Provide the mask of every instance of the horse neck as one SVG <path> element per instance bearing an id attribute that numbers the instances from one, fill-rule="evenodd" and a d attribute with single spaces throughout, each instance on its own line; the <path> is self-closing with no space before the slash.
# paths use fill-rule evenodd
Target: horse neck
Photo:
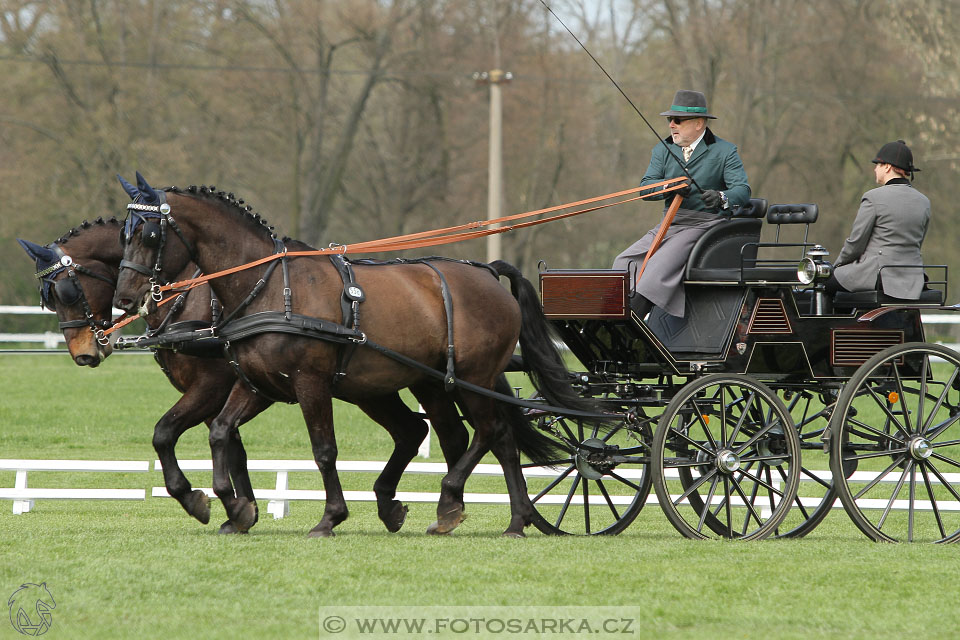
<path id="1" fill-rule="evenodd" d="M 243 212 L 230 210 L 229 206 L 202 198 L 181 196 L 175 198 L 171 195 L 167 198 L 171 206 L 171 214 L 195 250 L 196 263 L 204 273 L 210 274 L 247 264 L 276 253 L 274 241 L 267 229 L 244 217 Z M 210 287 L 228 312 L 240 304 L 253 288 L 268 265 L 264 265 L 239 271 L 231 275 L 210 280 Z"/>
<path id="2" fill-rule="evenodd" d="M 209 322 L 212 316 L 209 293 L 210 289 L 201 285 L 186 292 L 187 298 L 175 318 L 171 318 L 171 322 L 198 320 Z M 172 306 L 164 306 L 149 314 L 144 319 L 149 329 L 155 329 L 166 319 L 171 310 Z M 195 263 L 190 262 L 175 276 L 174 281 L 180 281 L 191 279 L 197 275 L 198 267 Z"/>
<path id="3" fill-rule="evenodd" d="M 81 266 L 90 261 L 96 261 L 102 263 L 112 271 L 112 276 L 115 280 L 118 275 L 123 250 L 118 241 L 119 225 L 106 222 L 100 222 L 85 228 L 81 227 L 72 231 L 63 241 L 58 243 L 62 250 Z"/>

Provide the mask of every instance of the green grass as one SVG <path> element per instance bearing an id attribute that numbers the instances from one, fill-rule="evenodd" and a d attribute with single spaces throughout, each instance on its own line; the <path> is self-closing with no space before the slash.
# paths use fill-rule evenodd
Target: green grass
<path id="1" fill-rule="evenodd" d="M 46 582 L 57 601 L 48 638 L 317 638 L 320 606 L 403 605 L 411 616 L 429 605 L 536 605 L 559 613 L 571 606 L 613 606 L 635 622 L 636 638 L 945 638 L 955 636 L 960 617 L 952 596 L 960 562 L 953 546 L 879 545 L 867 541 L 839 510 L 804 541 L 727 542 L 682 540 L 656 508 L 647 507 L 624 535 L 601 538 L 550 538 L 531 530 L 526 541 L 500 538 L 509 516 L 507 507 L 468 506 L 468 519 L 451 537 L 433 538 L 422 533 L 434 518 L 432 505 L 412 504 L 404 530 L 392 535 L 385 532 L 371 504 L 356 502 L 333 540 L 306 539 L 305 533 L 319 520 L 322 504 L 297 501 L 286 519 L 273 520 L 266 512 L 248 536 L 217 536 L 216 527 L 223 519 L 223 509 L 214 503 L 211 524 L 205 527 L 188 517 L 173 500 L 147 498 L 146 502 L 38 501 L 30 514 L 12 516 L 10 501 L 0 501 L 0 598 L 5 598 L 25 582 Z M 0 407 L 0 457 L 153 460 L 151 425 L 178 397 L 149 357 L 112 357 L 99 370 L 80 370 L 64 356 L 2 356 L 3 403 Z M 275 406 L 241 430 L 251 458 L 309 458 L 308 440 L 297 407 Z M 351 408 L 339 405 L 337 437 L 342 459 L 383 459 L 392 447 L 385 433 Z M 159 472 L 144 474 L 30 474 L 33 486 L 95 486 L 147 488 L 163 484 Z M 205 428 L 188 431 L 177 451 L 182 459 L 209 457 Z M 438 477 L 408 476 L 400 489 L 438 491 Z M 347 489 L 371 489 L 373 475 L 342 476 Z M 319 474 L 294 474 L 294 488 L 320 488 Z M 502 490 L 502 481 L 472 479 L 466 490 Z M 0 616 L 0 639 L 22 637 Z M 272 486 L 272 474 L 254 474 L 256 486 Z M 209 474 L 192 473 L 197 486 L 209 486 Z M 2 486 L 13 486 L 13 472 L 0 474 Z"/>

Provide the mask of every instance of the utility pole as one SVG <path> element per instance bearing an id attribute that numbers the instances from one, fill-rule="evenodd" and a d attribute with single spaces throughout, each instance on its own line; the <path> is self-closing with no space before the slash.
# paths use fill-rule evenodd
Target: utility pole
<path id="1" fill-rule="evenodd" d="M 478 85 L 488 84 L 490 88 L 488 193 L 488 205 L 487 220 L 501 218 L 504 198 L 502 155 L 502 99 L 500 85 L 512 81 L 512 72 L 496 69 L 486 72 L 476 72 L 473 76 Z M 487 236 L 487 262 L 502 258 L 500 233 Z"/>

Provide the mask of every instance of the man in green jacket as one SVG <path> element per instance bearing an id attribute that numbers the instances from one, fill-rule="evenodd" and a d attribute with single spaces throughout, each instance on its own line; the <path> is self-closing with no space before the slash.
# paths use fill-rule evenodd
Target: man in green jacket
<path id="1" fill-rule="evenodd" d="M 670 109 L 660 114 L 668 119 L 671 134 L 653 149 L 650 164 L 641 181 L 640 186 L 690 174 L 696 184 L 681 192 L 683 201 L 659 248 L 650 258 L 631 298 L 631 307 L 641 320 L 655 304 L 671 315 L 682 317 L 686 308 L 682 277 L 687 258 L 696 240 L 710 227 L 720 222 L 738 206 L 746 204 L 750 200 L 751 191 L 743 165 L 735 145 L 715 136 L 707 125 L 707 120 L 717 118 L 708 112 L 705 95 L 697 91 L 679 90 Z M 612 268 L 627 270 L 633 263 L 639 268 L 658 230 L 658 225 L 616 258 Z M 671 200 L 676 191 L 653 198 Z"/>

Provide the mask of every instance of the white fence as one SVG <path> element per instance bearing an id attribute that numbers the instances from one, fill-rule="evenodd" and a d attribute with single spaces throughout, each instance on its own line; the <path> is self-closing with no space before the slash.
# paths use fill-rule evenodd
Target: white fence
<path id="1" fill-rule="evenodd" d="M 29 512 L 35 499 L 55 499 L 145 500 L 145 489 L 105 489 L 29 488 L 28 472 L 64 471 L 75 472 L 148 472 L 150 463 L 143 461 L 14 460 L 4 459 L 0 461 L 0 471 L 16 471 L 16 480 L 14 488 L 0 488 L 0 500 L 13 500 L 13 514 Z M 289 472 L 318 472 L 314 460 L 248 460 L 248 469 L 252 472 L 276 473 L 275 489 L 254 489 L 256 499 L 268 501 L 268 512 L 278 519 L 288 515 L 290 501 L 325 501 L 325 492 L 321 490 L 298 490 L 289 488 L 288 477 Z M 375 461 L 337 461 L 337 469 L 341 472 L 379 473 L 386 463 Z M 464 502 L 474 504 L 510 504 L 506 493 L 464 493 Z M 443 475 L 448 470 L 444 463 L 410 463 L 404 473 Z M 409 503 L 437 503 L 440 493 L 424 492 L 397 492 L 396 499 Z M 183 471 L 210 471 L 212 467 L 210 460 L 180 460 Z M 346 501 L 372 502 L 377 499 L 373 491 L 344 491 Z M 472 474 L 482 476 L 502 476 L 501 467 L 495 464 L 479 464 Z M 523 470 L 526 477 L 555 477 L 555 471 L 531 468 Z M 859 500 L 861 507 L 867 509 L 885 509 L 888 500 Z M 960 510 L 960 502 L 937 500 L 937 509 L 942 512 Z M 548 496 L 539 499 L 538 504 L 563 504 L 569 497 L 562 495 Z M 855 482 L 867 482 L 877 477 L 875 472 L 857 471 L 852 478 Z M 642 472 L 638 469 L 618 469 L 618 474 L 628 479 L 637 480 Z M 634 496 L 609 496 L 613 504 L 629 504 Z M 153 486 L 150 497 L 169 497 L 165 487 Z M 952 484 L 960 483 L 960 473 L 945 473 L 943 478 Z M 895 500 L 891 508 L 895 510 L 907 510 L 908 500 Z M 917 500 L 914 507 L 919 510 L 933 510 L 929 501 Z M 815 507 L 818 502 L 817 498 L 801 499 L 805 506 Z M 815 476 L 830 481 L 829 471 L 814 471 Z M 882 482 L 899 482 L 899 474 L 889 474 Z M 652 491 L 645 503 L 657 504 L 657 496 Z M 579 494 L 571 498 L 571 504 L 582 504 L 583 497 Z M 154 470 L 162 470 L 161 462 L 154 461 Z M 205 494 L 215 497 L 211 488 L 203 488 Z M 802 474 L 801 480 L 807 482 L 813 480 Z M 832 506 L 840 509 L 839 501 Z M 675 472 L 667 477 L 678 477 Z"/>

